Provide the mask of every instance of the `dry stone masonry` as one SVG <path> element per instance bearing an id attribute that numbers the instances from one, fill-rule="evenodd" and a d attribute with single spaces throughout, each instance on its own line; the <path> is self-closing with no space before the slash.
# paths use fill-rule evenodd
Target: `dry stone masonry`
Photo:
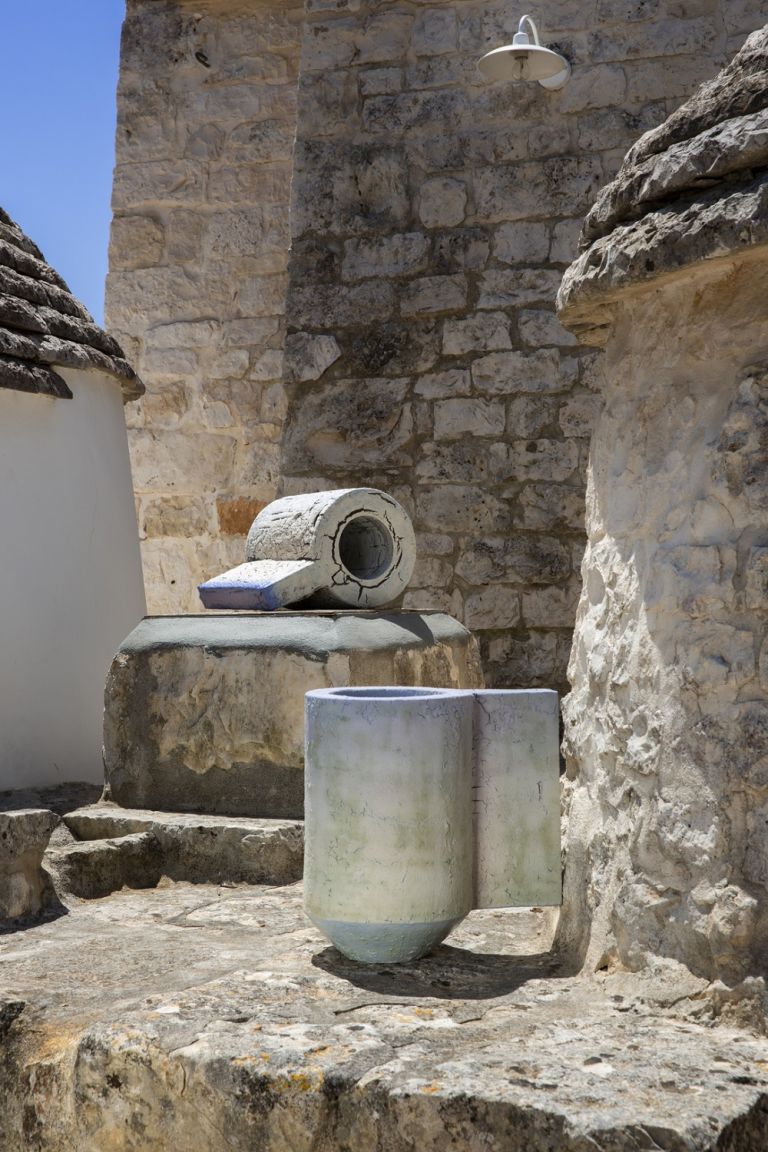
<path id="1" fill-rule="evenodd" d="M 199 611 L 196 588 L 200 580 L 232 566 L 242 558 L 244 537 L 257 512 L 276 495 L 283 410 L 282 350 L 289 235 L 288 212 L 302 5 L 278 0 L 204 0 L 200 3 L 129 0 L 123 33 L 110 274 L 107 293 L 108 322 L 134 364 L 141 365 L 151 383 L 145 398 L 129 415 L 133 469 L 150 611 Z"/>
<path id="2" fill-rule="evenodd" d="M 565 705 L 570 808 L 562 942 L 585 954 L 592 968 L 640 968 L 678 960 L 702 978 L 730 982 L 765 973 L 768 940 L 768 390 L 768 26 L 753 35 L 725 71 L 631 150 L 615 181 L 602 192 L 586 221 L 583 254 L 566 273 L 560 297 L 562 321 L 586 339 L 606 342 L 604 405 L 592 442 L 587 495 L 588 543 L 570 672 L 573 690 Z"/>
<path id="3" fill-rule="evenodd" d="M 72 399 L 72 390 L 57 369 L 96 371 L 119 381 L 124 402 L 137 399 L 145 390 L 116 341 L 97 326 L 84 306 L 73 296 L 64 280 L 46 261 L 39 248 L 4 211 L 0 208 L 0 387 L 64 399 Z"/>
<path id="4" fill-rule="evenodd" d="M 109 317 L 149 386 L 131 434 L 151 610 L 197 611 L 196 583 L 240 561 L 244 535 L 260 506 L 278 495 L 363 485 L 389 490 L 415 519 L 420 557 L 404 607 L 447 610 L 479 633 L 491 684 L 563 686 L 579 584 L 587 443 L 599 403 L 600 354 L 580 347 L 554 316 L 555 294 L 586 210 L 638 134 L 660 122 L 704 80 L 709 79 L 768 14 L 765 0 L 661 0 L 654 2 L 552 0 L 538 16 L 544 42 L 556 45 L 573 63 L 573 77 L 560 93 L 547 93 L 537 85 L 485 85 L 475 67 L 481 53 L 511 39 L 522 11 L 498 0 L 308 0 L 305 8 L 259 0 L 129 0 L 123 50 Z"/>

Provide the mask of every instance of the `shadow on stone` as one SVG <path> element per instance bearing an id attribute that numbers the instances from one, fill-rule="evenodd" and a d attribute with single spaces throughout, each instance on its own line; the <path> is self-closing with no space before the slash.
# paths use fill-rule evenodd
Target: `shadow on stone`
<path id="1" fill-rule="evenodd" d="M 55 890 L 51 877 L 45 868 L 42 868 L 43 881 L 42 894 L 43 906 L 39 912 L 12 919 L 0 921 L 0 938 L 25 932 L 56 920 L 69 914 L 69 909 L 63 904 Z M 2 1035 L 2 1011 L 0 1007 L 0 1038 Z"/>
<path id="2" fill-rule="evenodd" d="M 510 994 L 531 980 L 566 977 L 572 975 L 570 968 L 566 972 L 552 952 L 516 956 L 507 954 L 475 952 L 442 944 L 426 957 L 411 963 L 392 965 L 366 965 L 346 958 L 333 947 L 328 947 L 312 957 L 313 965 L 362 989 L 383 996 L 428 997 L 452 1000 L 480 1000 L 500 998 Z"/>
<path id="3" fill-rule="evenodd" d="M 84 782 L 74 782 L 64 784 L 0 791 L 0 812 L 11 812 L 30 808 L 50 810 L 60 816 L 79 808 L 96 803 L 102 795 L 103 785 Z"/>

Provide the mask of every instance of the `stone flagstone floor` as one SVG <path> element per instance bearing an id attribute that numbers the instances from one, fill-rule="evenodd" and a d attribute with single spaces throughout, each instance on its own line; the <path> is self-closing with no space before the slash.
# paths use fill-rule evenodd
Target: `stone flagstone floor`
<path id="1" fill-rule="evenodd" d="M 428 1152 L 452 1148 L 464 1152 L 764 1152 L 768 1145 L 768 1041 L 717 1014 L 717 999 L 702 981 L 690 978 L 640 982 L 626 975 L 579 978 L 559 970 L 549 950 L 553 920 L 546 912 L 473 912 L 433 956 L 412 965 L 364 967 L 341 958 L 304 918 L 300 887 L 209 886 L 163 881 L 157 889 L 122 891 L 91 901 L 72 899 L 47 921 L 0 937 L 0 1024 L 4 1057 L 0 1071 L 0 1147 L 6 1152 L 159 1152 L 232 1152 Z"/>

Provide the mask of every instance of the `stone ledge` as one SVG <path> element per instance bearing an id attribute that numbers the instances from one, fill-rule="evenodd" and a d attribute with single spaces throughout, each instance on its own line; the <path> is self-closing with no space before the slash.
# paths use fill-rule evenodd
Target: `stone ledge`
<path id="1" fill-rule="evenodd" d="M 44 861 L 53 873 L 60 898 L 75 896 L 89 899 L 102 897 L 122 888 L 153 888 L 166 879 L 201 884 L 219 883 L 286 884 L 301 878 L 303 861 L 303 825 L 298 821 L 217 817 L 122 809 L 115 806 L 103 805 L 77 810 L 66 815 L 63 823 L 75 839 L 50 848 Z"/>
<path id="2" fill-rule="evenodd" d="M 7 1026 L 0 1077 L 0 1143 L 7 1152 L 96 1152 L 130 1142 L 131 1152 L 157 1152 L 158 1147 L 205 1147 L 208 1152 L 257 1147 L 265 1152 L 343 1149 L 354 1152 L 440 1152 L 450 1145 L 468 1152 L 652 1152 L 757 1152 L 768 1139 L 768 1041 L 714 1020 L 704 984 L 691 978 L 646 983 L 642 998 L 629 975 L 590 981 L 559 972 L 548 950 L 552 924 L 535 913 L 474 912 L 433 955 L 414 965 L 364 967 L 339 958 L 301 913 L 301 887 L 229 890 L 172 885 L 158 891 L 126 892 L 70 908 L 69 915 L 35 929 L 32 949 L 28 934 L 5 938 L 2 950 Z"/>
<path id="3" fill-rule="evenodd" d="M 124 641 L 109 671 L 105 695 L 104 758 L 108 798 L 124 807 L 214 813 L 248 817 L 300 819 L 303 814 L 304 694 L 311 689 L 358 684 L 394 684 L 468 688 L 483 686 L 477 642 L 462 625 L 443 613 L 287 612 L 146 618 Z"/>

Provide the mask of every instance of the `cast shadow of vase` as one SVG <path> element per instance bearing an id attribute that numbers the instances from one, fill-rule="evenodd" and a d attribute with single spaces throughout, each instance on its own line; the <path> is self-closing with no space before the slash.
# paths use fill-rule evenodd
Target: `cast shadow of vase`
<path id="1" fill-rule="evenodd" d="M 511 994 L 531 980 L 564 978 L 573 974 L 570 965 L 563 965 L 553 952 L 524 955 L 476 952 L 444 944 L 419 960 L 398 964 L 363 964 L 345 957 L 333 947 L 327 947 L 313 956 L 312 965 L 375 995 L 456 1000 L 482 1000 L 499 998 Z"/>

